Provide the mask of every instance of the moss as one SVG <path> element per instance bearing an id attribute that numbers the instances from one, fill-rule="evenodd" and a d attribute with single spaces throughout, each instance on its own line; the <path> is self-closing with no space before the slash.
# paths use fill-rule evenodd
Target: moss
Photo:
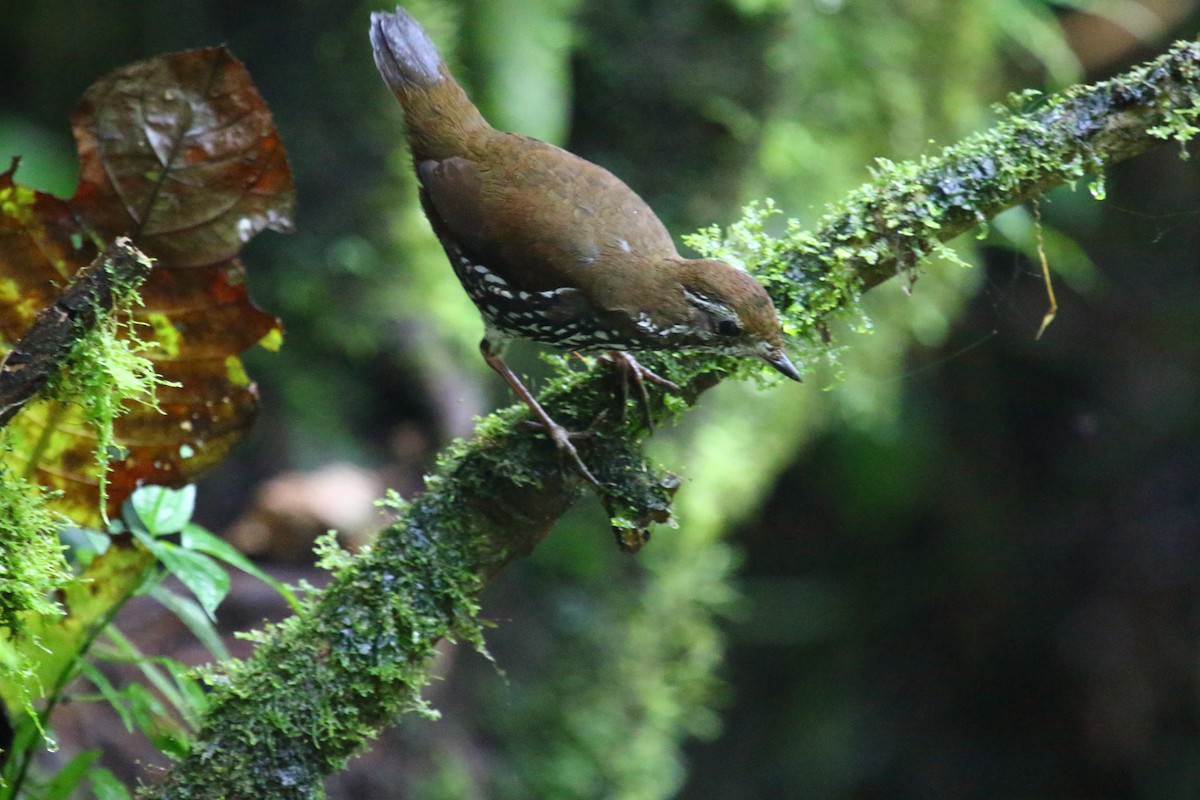
<path id="1" fill-rule="evenodd" d="M 182 340 L 182 336 L 167 314 L 160 312 L 153 312 L 146 315 L 146 322 L 152 330 L 154 347 L 165 356 L 173 358 L 178 357 Z"/>
<path id="2" fill-rule="evenodd" d="M 216 735 L 197 741 L 197 757 L 172 775 L 169 797 L 319 797 L 320 776 L 337 768 L 384 724 L 405 711 L 435 716 L 420 694 L 429 679 L 428 662 L 441 638 L 463 641 L 484 649 L 477 598 L 482 583 L 471 530 L 448 530 L 463 514 L 450 514 L 440 494 L 406 507 L 400 520 L 382 533 L 375 546 L 351 560 L 325 546 L 324 562 L 336 569 L 330 586 L 299 615 L 267 631 L 253 661 L 235 662 L 209 678 L 215 693 L 205 728 Z M 214 776 L 209 756 L 221 753 L 222 774 Z"/>
<path id="3" fill-rule="evenodd" d="M 34 664 L 28 655 L 31 648 L 21 645 L 30 634 L 28 616 L 56 618 L 62 614 L 62 607 L 54 598 L 54 592 L 71 582 L 74 577 L 64 558 L 64 550 L 56 534 L 62 521 L 50 511 L 43 488 L 6 470 L 0 470 L 0 626 L 5 634 L 0 643 L 0 693 L 8 699 L 11 713 L 19 709 L 30 716 L 34 715 L 33 703 L 46 687 L 37 687 Z"/>
<path id="4" fill-rule="evenodd" d="M 66 562 L 57 531 L 71 522 L 49 508 L 53 495 L 28 477 L 0 467 L 0 626 L 8 636 L 0 652 L 0 693 L 33 716 L 32 702 L 54 687 L 37 678 L 46 674 L 45 663 L 36 663 L 42 640 L 64 612 L 56 597 L 68 592 L 78 580 Z M 98 309 L 96 323 L 76 340 L 59 370 L 42 392 L 61 408 L 72 403 L 81 409 L 97 435 L 95 451 L 103 511 L 106 468 L 114 449 L 113 422 L 128 398 L 152 402 L 157 378 L 149 361 L 136 354 L 142 343 L 128 331 L 127 311 L 139 301 L 136 288 L 140 280 L 125 282 L 114 272 L 114 311 Z M 14 439 L 7 428 L 0 432 L 0 447 L 10 452 L 20 444 L 34 451 L 20 453 L 32 472 L 37 460 L 36 449 L 47 445 L 48 435 L 35 442 Z"/>
<path id="5" fill-rule="evenodd" d="M 62 367 L 47 385 L 43 396 L 67 404 L 73 404 L 82 410 L 84 420 L 93 430 L 96 440 L 94 449 L 96 475 L 99 484 L 101 514 L 107 519 L 107 477 L 109 461 L 121 456 L 114 436 L 114 422 L 128 402 L 132 401 L 156 408 L 156 386 L 167 385 L 157 374 L 151 361 L 143 354 L 152 346 L 142 339 L 130 315 L 133 308 L 142 303 L 136 289 L 142 281 L 126 282 L 117 275 L 112 288 L 113 306 L 111 310 L 98 309 L 96 323 L 76 340 Z"/>

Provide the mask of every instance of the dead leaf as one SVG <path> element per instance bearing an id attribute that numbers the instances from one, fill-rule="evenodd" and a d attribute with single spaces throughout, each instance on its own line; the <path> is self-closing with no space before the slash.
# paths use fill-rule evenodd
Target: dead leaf
<path id="1" fill-rule="evenodd" d="M 167 54 L 117 70 L 89 87 L 72 120 L 81 161 L 81 180 L 72 199 L 64 201 L 13 183 L 16 162 L 0 179 L 0 346 L 11 347 L 41 308 L 51 304 L 69 278 L 96 255 L 98 243 L 123 235 L 158 262 L 142 290 L 144 305 L 134 314 L 158 372 L 181 387 L 159 389 L 160 411 L 135 405 L 115 425 L 121 456 L 110 463 L 109 506 L 112 511 L 141 483 L 181 486 L 221 460 L 252 424 L 258 396 L 240 361 L 239 352 L 258 341 L 275 347 L 282 332 L 278 321 L 250 303 L 238 254 L 246 241 L 263 229 L 290 231 L 295 192 L 285 154 L 267 107 L 241 64 L 223 47 Z M 59 506 L 81 525 L 99 520 L 95 439 L 77 410 L 44 400 L 30 405 L 8 425 L 13 445 L 8 467 L 37 477 L 43 484 L 64 491 Z"/>

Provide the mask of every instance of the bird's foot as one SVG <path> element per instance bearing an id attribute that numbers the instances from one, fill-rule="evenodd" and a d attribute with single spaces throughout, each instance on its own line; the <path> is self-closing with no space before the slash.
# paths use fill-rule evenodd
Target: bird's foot
<path id="1" fill-rule="evenodd" d="M 570 441 L 581 441 L 590 439 L 594 437 L 595 432 L 589 429 L 580 431 L 570 430 L 555 423 L 553 425 L 562 431 L 564 436 Z M 548 430 L 547 426 L 541 419 L 524 419 L 517 423 L 520 427 L 540 431 L 544 431 Z M 547 435 L 555 442 L 555 437 L 552 433 Z"/>
<path id="2" fill-rule="evenodd" d="M 637 389 L 639 403 L 647 429 L 653 430 L 654 426 L 650 408 L 650 397 L 645 385 L 648 381 L 673 392 L 682 391 L 678 385 L 643 366 L 632 355 L 624 351 L 611 351 L 599 357 L 600 361 L 611 365 L 622 376 L 623 410 L 628 404 L 630 383 Z"/>
<path id="3" fill-rule="evenodd" d="M 570 462 L 577 472 L 600 493 L 604 494 L 604 484 L 596 478 L 586 465 L 571 440 L 587 438 L 592 435 L 592 431 L 573 432 L 553 421 L 548 415 L 538 420 L 527 420 L 527 424 L 543 429 L 558 451 L 561 457 Z"/>
<path id="4" fill-rule="evenodd" d="M 536 419 L 527 422 L 541 427 L 547 434 L 557 449 L 560 455 L 570 461 L 578 473 L 600 493 L 604 494 L 604 485 L 589 470 L 571 441 L 572 436 L 581 437 L 589 434 L 573 434 L 553 420 L 515 374 L 506 365 L 500 355 L 497 346 L 486 337 L 480 344 L 481 353 L 486 361 L 509 385 L 530 410 Z"/>

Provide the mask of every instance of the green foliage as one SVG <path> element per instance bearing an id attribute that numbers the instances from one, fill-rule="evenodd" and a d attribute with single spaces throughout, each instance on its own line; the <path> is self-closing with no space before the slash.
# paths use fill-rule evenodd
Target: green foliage
<path id="1" fill-rule="evenodd" d="M 146 683 L 132 682 L 120 687 L 115 687 L 98 667 L 88 664 L 80 670 L 95 686 L 100 694 L 71 696 L 71 701 L 104 701 L 118 713 L 127 731 L 138 731 L 158 749 L 169 756 L 180 757 L 186 753 L 188 737 L 207 705 L 207 700 L 195 671 L 174 659 L 144 654 L 114 626 L 109 625 L 88 656 L 93 662 L 136 665 Z"/>
<path id="2" fill-rule="evenodd" d="M 40 800 L 65 800 L 71 796 L 86 774 L 91 765 L 100 755 L 99 750 L 86 750 L 78 753 L 65 764 L 50 781 L 46 783 L 39 793 Z"/>
<path id="3" fill-rule="evenodd" d="M 10 797 L 25 788 L 29 767 L 40 746 L 48 717 L 96 636 L 140 583 L 146 566 L 136 552 L 116 548 L 102 561 L 96 557 L 109 548 L 105 534 L 79 531 L 74 555 L 82 571 L 78 576 L 66 563 L 59 533 L 68 522 L 47 507 L 47 493 L 23 476 L 8 475 L 0 484 L 0 562 L 5 580 L 0 583 L 0 623 L 7 634 L 0 661 L 0 689 L 16 732 L 0 778 L 0 789 Z M 152 365 L 141 353 L 145 346 L 132 329 L 128 313 L 139 301 L 135 286 L 116 285 L 112 312 L 101 312 L 96 326 L 74 344 L 63 366 L 45 392 L 62 406 L 72 404 L 82 409 L 84 420 L 93 427 L 102 512 L 106 502 L 105 479 L 108 461 L 116 456 L 112 425 L 129 400 L 154 405 L 154 388 L 161 383 Z M 88 751 L 77 755 L 42 788 L 42 797 L 64 797 L 72 792 L 97 753 Z M 38 462 L 37 452 L 23 455 L 31 465 Z M 101 590 L 87 588 L 95 582 Z"/>
<path id="4" fill-rule="evenodd" d="M 229 592 L 229 577 L 221 562 L 245 572 L 274 588 L 296 610 L 301 605 L 291 589 L 272 578 L 229 544 L 191 521 L 195 502 L 195 485 L 190 485 L 178 490 L 160 486 L 145 486 L 136 491 L 127 502 L 121 529 L 126 529 L 151 552 L 167 571 L 178 579 L 195 595 L 209 619 L 215 619 L 215 609 Z M 165 539 L 176 534 L 180 535 L 178 544 Z"/>
<path id="5" fill-rule="evenodd" d="M 229 574 L 210 556 L 190 548 L 183 542 L 176 544 L 162 538 L 170 535 L 180 533 L 189 522 L 194 508 L 195 487 L 189 486 L 177 491 L 165 487 L 152 486 L 142 488 L 130 498 L 126 515 L 130 533 L 149 550 L 168 572 L 180 580 L 198 599 L 206 615 L 215 620 L 215 609 L 229 592 Z M 207 533 L 195 526 L 191 526 L 203 534 Z"/>
<path id="6" fill-rule="evenodd" d="M 130 800 L 130 790 L 125 788 L 125 784 L 120 782 L 109 770 L 101 768 L 89 771 L 88 778 L 91 783 L 91 792 L 96 795 L 96 800 Z"/>
<path id="7" fill-rule="evenodd" d="M 0 471 L 0 625 L 12 646 L 5 646 L 0 661 L 0 683 L 10 689 L 4 695 L 29 715 L 32 702 L 45 687 L 36 688 L 37 667 L 30 659 L 42 646 L 29 620 L 52 620 L 64 613 L 54 594 L 77 579 L 66 562 L 58 532 L 67 522 L 47 506 L 51 495 L 25 475 L 12 474 L 10 467 Z M 152 404 L 158 379 L 150 363 L 139 354 L 144 344 L 129 332 L 128 311 L 138 302 L 136 286 L 115 286 L 113 310 L 99 313 L 96 326 L 74 344 L 59 373 L 45 391 L 60 404 L 72 404 L 84 409 L 84 419 L 93 427 L 97 444 L 94 453 L 101 477 L 112 455 L 113 421 L 129 399 Z M 14 447 L 5 430 L 0 433 L 0 447 L 10 450 Z M 31 466 L 38 461 L 37 454 L 20 454 Z M 101 498 L 105 481 L 101 478 Z"/>
<path id="8" fill-rule="evenodd" d="M 96 800 L 129 800 L 130 794 L 127 788 L 108 770 L 104 768 L 92 769 L 89 775 L 92 790 Z"/>
<path id="9" fill-rule="evenodd" d="M 34 758 L 43 746 L 42 732 L 71 679 L 81 674 L 97 692 L 69 696 L 72 702 L 100 701 L 108 704 L 118 713 L 127 730 L 138 730 L 163 752 L 177 757 L 186 754 L 189 737 L 208 702 L 196 671 L 170 658 L 144 654 L 110 622 L 134 591 L 146 592 L 177 616 L 218 661 L 230 656 L 213 626 L 213 615 L 228 586 L 229 578 L 220 562 L 242 569 L 274 586 L 297 608 L 299 604 L 289 588 L 281 586 L 230 546 L 190 520 L 194 505 L 194 486 L 178 490 L 150 486 L 136 491 L 125 505 L 123 519 L 112 522 L 112 531 L 128 531 L 158 558 L 164 569 L 156 572 L 145 550 L 120 543 L 103 533 L 78 531 L 71 538 L 70 556 L 84 571 L 65 582 L 60 596 L 71 614 L 21 615 L 24 639 L 14 639 L 3 650 L 6 660 L 26 667 L 21 674 L 0 679 L 0 689 L 12 714 L 16 698 L 24 704 L 25 714 L 12 717 L 16 730 L 15 743 L 0 775 L 0 797 L 15 797 L 20 792 L 33 792 L 37 797 L 74 788 L 86 770 L 98 797 L 122 797 L 121 789 L 110 774 L 85 769 L 97 753 L 85 750 L 45 782 L 29 770 Z M 105 663 L 136 665 L 145 680 L 116 687 L 99 666 Z M 168 573 L 176 576 L 199 601 L 173 593 L 160 582 Z M 178 544 L 167 539 L 178 535 Z"/>

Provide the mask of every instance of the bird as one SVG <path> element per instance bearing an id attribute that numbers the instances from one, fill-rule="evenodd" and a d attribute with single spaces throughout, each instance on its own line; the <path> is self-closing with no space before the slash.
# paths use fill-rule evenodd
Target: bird
<path id="1" fill-rule="evenodd" d="M 719 260 L 684 258 L 650 205 L 611 172 L 568 151 L 521 134 L 497 130 L 488 123 L 453 76 L 427 32 L 407 10 L 398 6 L 394 12 L 372 12 L 369 36 L 377 69 L 402 108 L 405 132 L 419 186 L 420 203 L 464 290 L 479 310 L 485 325 L 480 354 L 527 406 L 563 456 L 597 489 L 603 488 L 575 449 L 570 432 L 554 421 L 502 358 L 506 343 L 520 338 L 564 351 L 603 352 L 630 369 L 644 395 L 643 379 L 674 386 L 638 364 L 632 352 L 703 352 L 761 359 L 792 380 L 802 379 L 784 351 L 784 335 L 774 306 L 764 287 L 746 272 Z"/>

